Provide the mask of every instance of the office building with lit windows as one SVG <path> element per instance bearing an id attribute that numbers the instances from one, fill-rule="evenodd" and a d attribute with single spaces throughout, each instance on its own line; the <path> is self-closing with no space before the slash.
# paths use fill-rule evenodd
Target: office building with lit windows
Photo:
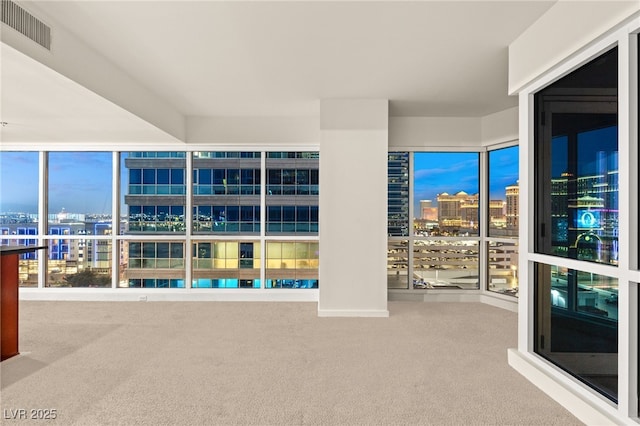
<path id="1" fill-rule="evenodd" d="M 316 301 L 319 316 L 388 317 L 388 300 L 484 303 L 518 312 L 518 343 L 507 352 L 509 364 L 587 424 L 634 424 L 638 423 L 640 236 L 638 217 L 640 2 L 634 1 L 314 2 L 22 2 L 2 0 L 2 94 L 0 161 L 0 241 L 3 246 L 47 246 L 47 251 L 24 255 L 19 266 L 22 300 Z"/>

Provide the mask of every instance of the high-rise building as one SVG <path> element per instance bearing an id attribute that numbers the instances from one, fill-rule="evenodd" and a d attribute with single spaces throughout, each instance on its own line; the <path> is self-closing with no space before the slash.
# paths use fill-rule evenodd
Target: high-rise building
<path id="1" fill-rule="evenodd" d="M 420 218 L 427 221 L 431 221 L 438 222 L 438 208 L 434 206 L 432 200 L 420 200 Z"/>
<path id="2" fill-rule="evenodd" d="M 504 228 L 506 225 L 505 211 L 505 207 L 506 203 L 502 200 L 489 200 L 489 220 L 490 226 L 497 228 Z"/>
<path id="3" fill-rule="evenodd" d="M 516 184 L 505 187 L 506 197 L 506 223 L 507 229 L 513 230 L 517 230 L 519 226 L 519 186 L 517 182 Z"/>
<path id="4" fill-rule="evenodd" d="M 200 236 L 191 246 L 192 288 L 261 288 L 261 268 L 266 269 L 264 286 L 268 288 L 283 287 L 302 288 L 317 287 L 318 243 L 313 241 L 286 241 L 287 236 L 316 236 L 318 231 L 319 157 L 317 152 L 267 152 L 265 159 L 262 152 L 193 152 L 192 156 L 191 217 L 193 234 Z M 161 153 L 147 152 L 130 152 L 125 159 L 129 180 L 128 192 L 124 199 L 128 209 L 128 226 L 125 232 L 130 235 L 151 233 L 167 235 L 185 233 L 189 217 L 185 212 L 187 207 L 186 154 L 182 152 Z M 121 286 L 138 287 L 159 286 L 184 287 L 187 249 L 182 241 L 127 241 L 128 268 L 121 281 Z M 282 238 L 265 240 L 264 236 Z"/>
<path id="5" fill-rule="evenodd" d="M 446 192 L 437 195 L 438 209 L 438 219 L 439 227 L 444 230 L 478 229 L 478 204 L 479 198 L 478 194 L 470 195 L 463 191 L 461 191 L 452 196 Z"/>

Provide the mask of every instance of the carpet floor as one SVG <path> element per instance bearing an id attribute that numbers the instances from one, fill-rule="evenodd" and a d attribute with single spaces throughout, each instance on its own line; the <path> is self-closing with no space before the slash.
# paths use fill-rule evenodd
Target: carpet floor
<path id="1" fill-rule="evenodd" d="M 479 303 L 435 303 L 389 302 L 390 318 L 318 318 L 316 303 L 152 302 L 49 302 L 21 301 L 20 306 L 20 355 L 0 363 L 2 424 L 121 425 L 563 425 L 582 425 L 575 417 L 507 365 L 507 348 L 516 347 L 517 314 Z M 55 421 L 30 419 L 32 414 L 41 416 L 55 409 Z M 28 419 L 12 419 L 21 415 L 24 409 Z"/>

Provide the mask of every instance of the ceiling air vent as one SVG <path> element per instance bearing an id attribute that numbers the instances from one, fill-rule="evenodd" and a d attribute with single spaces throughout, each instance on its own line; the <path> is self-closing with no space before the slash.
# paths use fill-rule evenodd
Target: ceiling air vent
<path id="1" fill-rule="evenodd" d="M 12 1 L 8 0 L 1 0 L 1 21 L 24 35 L 49 50 L 50 50 L 51 36 L 51 28 Z"/>

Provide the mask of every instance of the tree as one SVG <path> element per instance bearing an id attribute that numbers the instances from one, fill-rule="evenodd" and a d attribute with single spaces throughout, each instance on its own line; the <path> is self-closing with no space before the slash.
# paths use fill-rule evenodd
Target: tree
<path id="1" fill-rule="evenodd" d="M 111 287 L 111 277 L 107 275 L 103 275 L 95 273 L 91 270 L 84 270 L 75 274 L 66 276 L 64 279 L 71 287 Z"/>

